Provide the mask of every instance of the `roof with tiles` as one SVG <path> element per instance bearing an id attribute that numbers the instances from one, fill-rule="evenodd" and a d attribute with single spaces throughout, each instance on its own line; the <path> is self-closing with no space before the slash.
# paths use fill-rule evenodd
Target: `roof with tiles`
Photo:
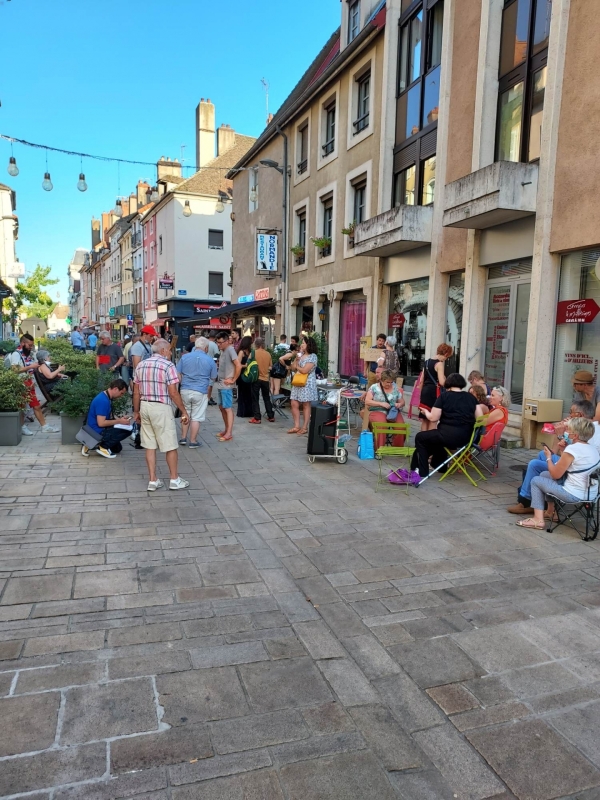
<path id="1" fill-rule="evenodd" d="M 235 144 L 222 155 L 218 156 L 210 161 L 196 173 L 178 185 L 176 191 L 211 196 L 217 196 L 221 193 L 231 196 L 232 192 L 232 181 L 225 178 L 228 171 L 241 159 L 256 142 L 256 138 L 235 133 Z"/>

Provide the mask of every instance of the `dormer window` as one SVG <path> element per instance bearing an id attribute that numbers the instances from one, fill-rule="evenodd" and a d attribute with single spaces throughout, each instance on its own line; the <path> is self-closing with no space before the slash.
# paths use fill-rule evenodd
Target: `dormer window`
<path id="1" fill-rule="evenodd" d="M 356 37 L 360 30 L 360 0 L 355 0 L 349 4 L 348 23 L 348 43 L 352 42 Z"/>

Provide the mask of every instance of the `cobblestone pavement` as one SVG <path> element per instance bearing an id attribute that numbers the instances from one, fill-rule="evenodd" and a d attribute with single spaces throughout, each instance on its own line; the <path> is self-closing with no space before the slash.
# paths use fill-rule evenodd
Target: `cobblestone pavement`
<path id="1" fill-rule="evenodd" d="M 526 452 L 505 456 L 500 475 L 474 489 L 461 477 L 406 492 L 397 487 L 375 494 L 375 462 L 306 462 L 306 439 L 285 435 L 286 422 L 256 427 L 237 419 L 234 443 L 221 445 L 215 438 L 219 413 L 212 408 L 199 451 L 180 450 L 180 471 L 191 483 L 189 491 L 147 493 L 143 454 L 128 447 L 116 461 L 81 457 L 76 448 L 57 445 L 58 436 L 39 434 L 0 452 L 0 795 L 45 800 L 321 800 L 393 800 L 600 798 L 600 547 L 562 528 L 553 534 L 518 529 L 504 507 L 514 499 L 519 475 L 510 467 L 527 460 Z"/>

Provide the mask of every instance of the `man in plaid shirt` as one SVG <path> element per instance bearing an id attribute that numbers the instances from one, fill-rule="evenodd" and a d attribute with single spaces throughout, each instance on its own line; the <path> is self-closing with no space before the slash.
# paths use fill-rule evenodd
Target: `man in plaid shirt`
<path id="1" fill-rule="evenodd" d="M 169 489 L 174 490 L 185 489 L 190 483 L 178 476 L 178 442 L 172 404 L 180 409 L 183 423 L 188 423 L 188 417 L 178 389 L 179 379 L 175 365 L 169 360 L 170 352 L 170 344 L 164 339 L 158 339 L 152 346 L 153 355 L 138 364 L 134 376 L 134 391 L 133 400 L 134 418 L 141 428 L 141 445 L 145 448 L 149 477 L 148 491 L 155 491 L 165 485 L 156 475 L 156 448 L 165 453 L 170 476 Z"/>

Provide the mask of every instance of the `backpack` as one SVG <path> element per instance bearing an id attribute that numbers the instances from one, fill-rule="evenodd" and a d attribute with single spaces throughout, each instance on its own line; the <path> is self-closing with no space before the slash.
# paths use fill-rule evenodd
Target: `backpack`
<path id="1" fill-rule="evenodd" d="M 257 361 L 255 359 L 255 353 L 252 349 L 246 365 L 241 374 L 241 379 L 246 383 L 255 383 L 259 377 L 259 369 Z"/>

